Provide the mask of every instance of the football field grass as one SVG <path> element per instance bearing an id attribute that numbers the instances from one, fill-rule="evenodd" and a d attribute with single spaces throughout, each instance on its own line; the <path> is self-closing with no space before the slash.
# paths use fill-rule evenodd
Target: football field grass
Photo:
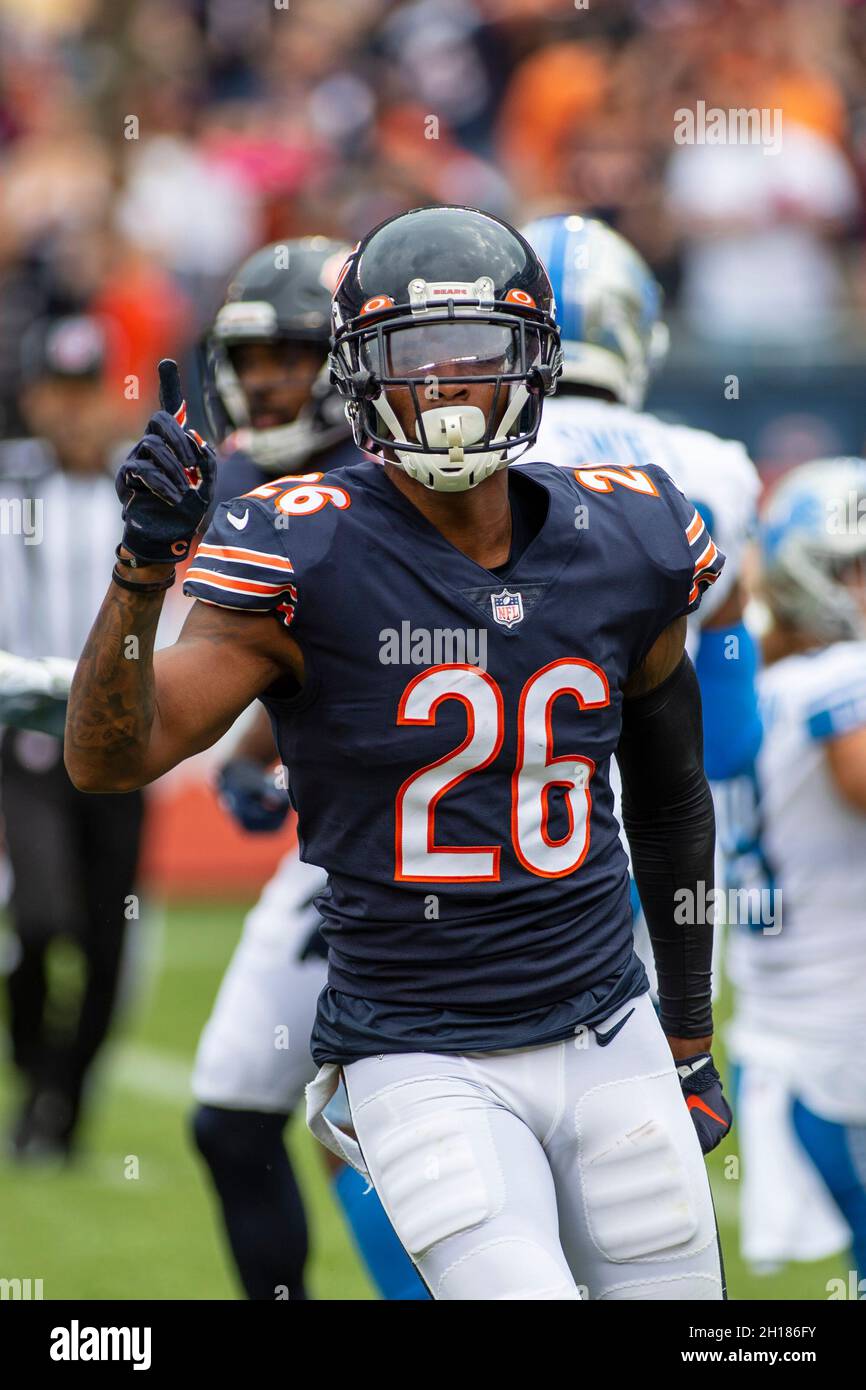
<path id="1" fill-rule="evenodd" d="M 0 1279 L 42 1279 L 44 1299 L 228 1299 L 240 1296 L 214 1217 L 211 1196 L 188 1138 L 189 1075 L 197 1039 L 238 934 L 244 905 L 181 905 L 169 908 L 160 924 L 143 931 L 134 971 L 136 988 L 124 1019 L 102 1060 L 80 1159 L 64 1169 L 14 1166 L 6 1154 L 5 1136 L 14 1100 L 11 1071 L 4 1067 L 0 1080 L 4 1146 L 0 1159 Z M 288 1139 L 307 1200 L 311 1234 L 310 1292 L 318 1299 L 355 1300 L 375 1297 L 332 1200 L 317 1147 L 297 1114 Z M 762 1278 L 748 1272 L 737 1254 L 737 1180 L 726 1176 L 725 1159 L 736 1153 L 735 1131 L 710 1162 L 731 1299 L 825 1299 L 827 1279 L 848 1276 L 846 1257 L 793 1267 Z"/>

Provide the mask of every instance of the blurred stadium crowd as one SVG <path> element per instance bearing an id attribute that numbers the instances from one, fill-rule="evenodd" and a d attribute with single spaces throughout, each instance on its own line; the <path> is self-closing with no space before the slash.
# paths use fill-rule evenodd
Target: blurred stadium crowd
<path id="1" fill-rule="evenodd" d="M 127 389 L 126 418 L 132 434 L 148 413 L 154 359 L 170 349 L 182 359 L 219 301 L 226 279 L 245 254 L 267 240 L 317 231 L 352 241 L 387 216 L 426 202 L 466 202 L 520 220 L 544 210 L 591 210 L 620 228 L 646 256 L 692 335 L 726 344 L 800 351 L 817 341 L 857 338 L 866 292 L 863 247 L 863 193 L 866 182 L 866 6 L 856 0 L 591 0 L 324 0 L 121 0 L 0 0 L 0 435 L 14 435 L 21 427 L 16 403 L 22 330 L 35 318 L 86 310 L 104 319 L 111 332 L 113 382 L 142 381 L 140 399 Z M 782 110 L 784 134 L 780 151 L 741 145 L 708 163 L 708 146 L 674 143 L 674 112 L 701 102 L 708 107 Z"/>
<path id="2" fill-rule="evenodd" d="M 642 252 L 664 289 L 674 348 L 650 398 L 649 408 L 745 441 L 765 479 L 815 456 L 866 452 L 862 397 L 866 341 L 866 0 L 318 0 L 0 0 L 0 458 L 22 435 L 46 440 L 68 475 L 90 473 L 88 495 L 68 476 L 58 481 L 46 544 L 25 552 L 39 622 L 7 579 L 0 644 L 22 656 L 76 658 L 105 584 L 121 517 L 107 469 L 137 435 L 156 404 L 158 359 L 178 359 L 194 425 L 204 429 L 196 350 L 241 262 L 263 244 L 317 233 L 351 244 L 385 218 L 426 203 L 468 203 L 521 224 L 546 213 L 579 212 L 606 219 Z M 163 799 L 159 834 L 183 853 L 193 820 L 202 826 L 209 889 L 259 887 L 284 847 L 252 848 L 230 828 L 201 776 L 195 816 Z M 118 834 L 110 868 L 84 850 L 86 913 L 113 926 L 135 878 L 143 815 L 141 801 L 126 797 L 128 824 L 94 798 L 93 844 Z M 63 1132 L 71 1132 L 87 1071 L 108 1029 L 120 977 L 122 936 L 93 938 L 86 1005 L 60 1081 L 73 1098 Z M 677 112 L 698 110 L 764 112 L 777 143 L 677 143 Z M 45 981 L 40 937 L 29 976 L 18 966 L 19 1014 L 41 1025 Z M 40 916 L 45 881 L 72 879 L 43 858 L 39 835 L 21 821 L 20 839 L 32 845 L 33 918 Z M 40 376 L 85 376 L 92 392 L 34 392 Z M 172 874 L 153 874 L 155 816 L 144 834 L 144 884 L 164 888 Z M 175 864 L 173 885 L 203 891 L 191 854 Z M 186 611 L 179 587 L 169 601 L 163 641 L 172 639 Z M 43 1045 L 34 1027 L 12 1038 L 19 1061 Z M 57 797 L 67 794 L 55 739 Z M 230 883 L 233 862 L 245 863 L 251 877 Z M 21 781 L 48 768 L 20 761 Z M 0 898 L 9 886 L 0 847 Z M 103 329 L 95 346 L 85 336 L 94 321 Z M 6 806 L 14 794 L 7 754 Z"/>

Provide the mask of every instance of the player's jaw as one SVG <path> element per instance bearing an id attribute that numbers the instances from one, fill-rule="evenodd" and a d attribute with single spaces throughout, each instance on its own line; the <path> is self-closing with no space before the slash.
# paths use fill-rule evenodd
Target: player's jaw
<path id="1" fill-rule="evenodd" d="M 440 410 L 444 407 L 469 406 L 480 411 L 486 421 L 490 422 L 496 394 L 496 386 L 490 383 L 475 384 L 468 377 L 458 382 L 440 382 L 433 388 L 421 384 L 414 389 L 408 386 L 392 386 L 384 388 L 406 438 L 419 442 L 417 407 L 422 416 Z M 495 417 L 492 422 L 491 436 L 495 436 L 506 407 L 506 393 L 500 389 Z M 456 365 L 452 371 L 456 376 L 460 369 Z"/>
<path id="2" fill-rule="evenodd" d="M 292 423 L 308 400 L 314 383 L 322 364 L 321 350 L 307 345 L 283 342 L 251 342 L 235 346 L 231 352 L 232 361 L 246 399 L 250 427 L 256 430 L 265 430 Z"/>
<path id="3" fill-rule="evenodd" d="M 408 475 L 395 456 L 384 463 L 387 476 L 451 542 L 486 568 L 505 562 L 511 540 L 511 521 L 506 468 L 495 472 L 470 489 L 454 492 L 432 490 Z M 496 389 L 494 384 L 465 381 L 450 383 L 441 382 L 432 398 L 426 399 L 423 388 L 414 393 L 421 413 L 448 406 L 475 406 L 488 421 L 494 408 Z M 408 387 L 387 387 L 388 399 L 407 438 L 417 439 L 417 420 L 412 390 Z M 501 391 L 490 435 L 495 435 L 506 406 L 505 393 Z M 460 368 L 452 368 L 456 376 Z"/>

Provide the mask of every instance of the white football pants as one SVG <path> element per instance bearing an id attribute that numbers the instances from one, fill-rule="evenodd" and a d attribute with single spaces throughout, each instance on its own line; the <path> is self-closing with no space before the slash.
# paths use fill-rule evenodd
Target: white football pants
<path id="1" fill-rule="evenodd" d="M 327 962 L 315 955 L 301 961 L 300 954 L 319 916 L 311 900 L 327 886 L 325 872 L 299 861 L 296 847 L 286 854 L 256 904 L 245 919 L 242 936 L 229 965 L 198 1046 L 192 1078 L 193 1093 L 198 1102 L 223 1108 L 291 1112 L 302 1098 L 306 1086 L 317 1070 L 310 1054 L 310 1036 L 315 1016 L 317 998 L 327 979 Z"/>
<path id="2" fill-rule="evenodd" d="M 395 1229 L 436 1300 L 555 1300 L 600 1299 L 717 1300 L 724 1296 L 715 1218 L 704 1161 L 665 1038 L 646 994 L 618 1009 L 599 1029 L 607 1044 L 583 1027 L 566 1041 L 513 1051 L 464 1055 L 423 1053 L 371 1056 L 343 1068 L 355 1132 L 363 1161 Z M 308 1116 L 314 1122 L 336 1080 L 336 1068 L 323 1068 L 308 1095 Z M 320 1121 L 311 1126 L 323 1138 Z"/>

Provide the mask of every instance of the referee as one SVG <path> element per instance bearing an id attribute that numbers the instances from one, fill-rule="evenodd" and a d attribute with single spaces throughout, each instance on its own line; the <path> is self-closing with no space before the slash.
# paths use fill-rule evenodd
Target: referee
<path id="1" fill-rule="evenodd" d="M 22 1160 L 68 1156 L 72 1152 L 88 1071 L 108 1031 L 114 1006 L 127 916 L 136 916 L 132 903 L 142 824 L 142 795 L 83 795 L 74 789 L 63 766 L 62 739 L 47 732 L 7 728 L 0 739 L 0 801 L 13 880 L 11 903 L 13 958 L 6 980 L 12 1061 L 23 1083 L 23 1097 L 11 1137 L 13 1154 Z M 0 647 L 19 657 L 77 658 L 100 605 L 116 541 L 117 503 L 111 467 L 119 444 L 116 407 L 105 381 L 105 339 L 97 320 L 76 316 L 34 326 L 24 343 L 20 409 L 31 435 L 0 443 Z M 71 941 L 81 957 L 77 989 L 57 989 L 47 966 L 54 941 Z"/>

